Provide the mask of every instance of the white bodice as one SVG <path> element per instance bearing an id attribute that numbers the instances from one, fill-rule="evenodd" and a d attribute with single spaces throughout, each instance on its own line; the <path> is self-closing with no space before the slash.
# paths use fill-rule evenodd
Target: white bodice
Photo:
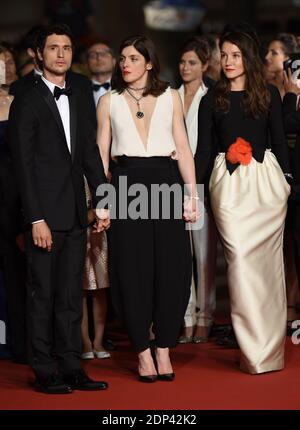
<path id="1" fill-rule="evenodd" d="M 173 101 L 171 89 L 167 88 L 165 92 L 159 96 L 157 98 L 150 122 L 147 141 L 147 145 L 145 146 L 134 121 L 130 108 L 123 94 L 119 94 L 115 91 L 111 92 L 110 99 L 110 114 L 112 133 L 111 157 L 122 156 L 122 155 L 140 157 L 165 156 L 170 156 L 176 159 L 176 148 L 172 133 L 173 115 Z"/>

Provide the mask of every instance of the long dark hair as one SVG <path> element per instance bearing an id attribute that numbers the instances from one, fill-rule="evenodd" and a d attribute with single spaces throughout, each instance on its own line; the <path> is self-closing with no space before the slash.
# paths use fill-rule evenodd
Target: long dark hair
<path id="1" fill-rule="evenodd" d="M 225 42 L 229 42 L 237 46 L 240 50 L 242 54 L 242 58 L 246 76 L 245 85 L 245 93 L 243 97 L 243 103 L 246 114 L 255 118 L 268 113 L 270 102 L 270 95 L 263 74 L 263 64 L 259 55 L 259 42 L 255 33 L 231 29 L 230 31 L 224 31 L 220 38 L 220 50 Z M 216 94 L 216 106 L 217 110 L 228 112 L 230 106 L 229 95 L 231 88 L 230 81 L 221 69 L 221 77 L 215 88 Z"/>
<path id="2" fill-rule="evenodd" d="M 160 67 L 159 61 L 156 52 L 155 47 L 153 43 L 150 39 L 145 36 L 141 35 L 137 35 L 125 39 L 121 44 L 119 51 L 119 57 L 125 47 L 133 46 L 145 59 L 146 63 L 151 62 L 152 69 L 148 71 L 148 78 L 146 88 L 143 93 L 144 97 L 150 94 L 154 96 L 158 96 L 162 94 L 166 89 L 170 85 L 166 82 L 164 82 L 159 79 Z M 112 85 L 112 89 L 114 89 L 120 94 L 126 89 L 127 85 L 122 76 L 121 69 L 118 62 L 117 60 L 111 81 Z"/>

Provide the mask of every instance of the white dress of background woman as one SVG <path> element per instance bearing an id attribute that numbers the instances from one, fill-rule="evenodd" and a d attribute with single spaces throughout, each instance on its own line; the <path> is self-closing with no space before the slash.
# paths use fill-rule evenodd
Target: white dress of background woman
<path id="1" fill-rule="evenodd" d="M 185 327 L 194 327 L 195 325 L 205 327 L 211 327 L 213 320 L 213 314 L 216 304 L 216 289 L 215 284 L 216 254 L 217 234 L 212 214 L 205 209 L 204 220 L 204 225 L 200 230 L 191 230 L 191 238 L 197 273 L 197 283 L 192 278 L 191 293 L 184 320 Z M 198 110 L 201 99 L 207 92 L 207 88 L 203 83 L 198 89 L 186 114 L 185 120 L 190 146 L 194 157 L 197 148 L 198 126 Z M 184 84 L 178 90 L 184 106 Z"/>

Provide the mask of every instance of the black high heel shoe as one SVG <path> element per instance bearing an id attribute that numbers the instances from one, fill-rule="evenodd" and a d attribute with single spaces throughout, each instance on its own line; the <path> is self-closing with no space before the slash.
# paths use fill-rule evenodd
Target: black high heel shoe
<path id="1" fill-rule="evenodd" d="M 148 383 L 152 383 L 156 381 L 157 381 L 158 377 L 158 375 L 139 375 L 139 381 L 141 382 Z"/>
<path id="2" fill-rule="evenodd" d="M 172 382 L 175 378 L 175 372 L 169 373 L 160 374 L 158 370 L 158 365 L 156 355 L 154 352 L 153 357 L 154 362 L 157 372 L 157 379 L 161 381 Z"/>
<path id="3" fill-rule="evenodd" d="M 173 371 L 172 373 L 160 374 L 157 375 L 158 380 L 163 381 L 172 382 L 175 378 L 175 374 Z"/>

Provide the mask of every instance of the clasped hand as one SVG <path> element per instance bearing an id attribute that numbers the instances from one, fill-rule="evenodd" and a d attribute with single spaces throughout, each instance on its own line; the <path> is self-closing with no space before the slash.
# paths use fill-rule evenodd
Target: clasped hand
<path id="1" fill-rule="evenodd" d="M 110 226 L 110 223 L 109 210 L 105 209 L 96 209 L 95 212 L 96 220 L 93 226 L 94 230 L 94 232 L 98 232 L 97 233 L 107 230 Z"/>
<path id="2" fill-rule="evenodd" d="M 201 214 L 199 208 L 199 200 L 188 196 L 185 196 L 183 206 L 184 210 L 183 215 L 184 221 L 193 223 L 195 222 L 200 218 Z"/>

